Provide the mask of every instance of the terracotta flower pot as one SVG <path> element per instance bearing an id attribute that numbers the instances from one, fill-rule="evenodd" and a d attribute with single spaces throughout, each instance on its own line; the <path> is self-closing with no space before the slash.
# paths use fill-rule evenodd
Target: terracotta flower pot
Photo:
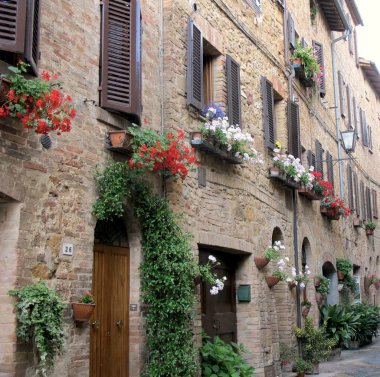
<path id="1" fill-rule="evenodd" d="M 305 377 L 305 373 L 303 372 L 298 372 L 297 377 Z"/>
<path id="2" fill-rule="evenodd" d="M 265 278 L 267 283 L 268 287 L 271 288 L 280 282 L 280 277 L 274 276 L 269 276 Z"/>
<path id="3" fill-rule="evenodd" d="M 269 176 L 275 178 L 273 177 L 277 177 L 281 175 L 281 173 L 282 173 L 278 167 L 271 167 L 269 170 Z"/>
<path id="4" fill-rule="evenodd" d="M 320 279 L 315 277 L 314 280 L 314 285 L 315 287 L 319 287 L 321 283 L 321 280 Z"/>
<path id="5" fill-rule="evenodd" d="M 254 260 L 255 264 L 258 269 L 262 269 L 263 268 L 269 263 L 270 259 L 264 257 L 256 256 L 255 255 Z"/>
<path id="6" fill-rule="evenodd" d="M 339 220 L 340 215 L 339 214 L 339 210 L 335 208 L 329 208 L 327 211 L 327 215 L 328 219 L 333 220 Z"/>
<path id="7" fill-rule="evenodd" d="M 306 318 L 309 313 L 310 309 L 309 307 L 303 307 L 302 312 L 302 317 L 305 318 Z"/>
<path id="8" fill-rule="evenodd" d="M 123 148 L 125 148 L 129 146 L 131 139 L 130 135 L 128 134 L 126 130 L 119 130 L 115 131 L 109 131 L 110 142 L 111 142 L 112 147 L 119 148 L 125 147 Z"/>
<path id="9" fill-rule="evenodd" d="M 341 281 L 343 281 L 345 276 L 346 275 L 342 272 L 341 271 L 337 271 L 338 280 Z"/>
<path id="10" fill-rule="evenodd" d="M 191 140 L 202 140 L 202 132 L 200 131 L 193 131 L 190 136 Z"/>
<path id="11" fill-rule="evenodd" d="M 366 235 L 373 235 L 374 230 L 369 228 L 366 228 Z"/>
<path id="12" fill-rule="evenodd" d="M 320 207 L 320 213 L 324 215 L 327 214 L 327 208 L 325 207 Z"/>
<path id="13" fill-rule="evenodd" d="M 72 303 L 73 315 L 75 321 L 81 322 L 85 322 L 89 320 L 94 310 L 95 306 L 95 304 L 77 303 Z"/>

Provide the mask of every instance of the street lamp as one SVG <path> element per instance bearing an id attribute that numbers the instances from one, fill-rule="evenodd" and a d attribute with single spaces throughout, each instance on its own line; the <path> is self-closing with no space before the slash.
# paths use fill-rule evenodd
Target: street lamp
<path id="1" fill-rule="evenodd" d="M 342 140 L 342 145 L 344 149 L 347 153 L 352 153 L 355 151 L 356 137 L 356 131 L 354 130 L 348 130 L 346 131 L 340 131 Z"/>

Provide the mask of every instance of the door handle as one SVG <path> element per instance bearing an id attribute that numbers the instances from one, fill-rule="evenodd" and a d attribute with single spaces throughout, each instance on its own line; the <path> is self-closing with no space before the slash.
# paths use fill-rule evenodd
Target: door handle
<path id="1" fill-rule="evenodd" d="M 97 320 L 95 320 L 95 321 L 91 323 L 92 327 L 96 329 L 99 329 L 100 325 L 100 322 Z"/>
<path id="2" fill-rule="evenodd" d="M 116 320 L 116 325 L 119 329 L 120 328 L 124 325 L 123 320 L 119 320 L 117 322 Z"/>

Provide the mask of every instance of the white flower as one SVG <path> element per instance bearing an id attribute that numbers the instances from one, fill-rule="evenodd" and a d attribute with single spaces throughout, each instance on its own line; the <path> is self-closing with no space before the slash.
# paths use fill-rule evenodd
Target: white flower
<path id="1" fill-rule="evenodd" d="M 216 262 L 216 258 L 212 255 L 209 255 L 208 259 L 212 262 L 215 263 Z"/>
<path id="2" fill-rule="evenodd" d="M 214 286 L 210 289 L 210 294 L 213 295 L 214 295 L 218 294 L 219 290 L 218 291 L 218 287 Z"/>
<path id="3" fill-rule="evenodd" d="M 300 285 L 301 288 L 305 288 L 305 283 L 303 282 L 301 282 Z"/>
<path id="4" fill-rule="evenodd" d="M 288 262 L 291 260 L 287 257 L 285 257 L 285 260 Z"/>
<path id="5" fill-rule="evenodd" d="M 287 282 L 291 283 L 293 280 L 292 279 L 288 277 L 286 280 Z"/>
<path id="6" fill-rule="evenodd" d="M 226 276 L 223 276 L 222 280 L 225 281 L 227 280 Z"/>

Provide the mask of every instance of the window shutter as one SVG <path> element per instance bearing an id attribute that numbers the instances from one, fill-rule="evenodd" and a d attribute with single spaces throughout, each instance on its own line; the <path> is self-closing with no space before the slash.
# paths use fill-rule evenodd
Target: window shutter
<path id="1" fill-rule="evenodd" d="M 320 91 L 320 95 L 323 99 L 324 98 L 326 93 L 325 81 L 324 68 L 324 59 L 323 46 L 320 42 L 313 41 L 313 46 L 314 54 L 315 54 L 317 58 L 317 62 L 320 67 L 323 74 L 320 78 L 320 83 L 319 87 Z"/>
<path id="2" fill-rule="evenodd" d="M 30 65 L 35 75 L 38 75 L 39 50 L 40 20 L 40 0 L 28 0 L 27 15 L 26 32 L 25 53 L 25 57 Z"/>
<path id="3" fill-rule="evenodd" d="M 347 173 L 348 191 L 348 197 L 349 207 L 352 211 L 354 208 L 354 203 L 353 190 L 352 171 L 351 166 L 349 165 L 347 165 Z"/>
<path id="4" fill-rule="evenodd" d="M 367 216 L 367 220 L 372 220 L 372 214 L 371 197 L 371 192 L 369 188 L 367 186 L 366 188 L 366 198 Z"/>
<path id="5" fill-rule="evenodd" d="M 355 29 L 353 33 L 354 41 L 355 58 L 356 66 L 359 67 L 359 60 L 358 45 L 356 29 Z"/>
<path id="6" fill-rule="evenodd" d="M 355 198 L 355 207 L 356 213 L 359 217 L 360 215 L 360 206 L 359 193 L 359 189 L 358 178 L 356 173 L 353 173 L 354 190 Z"/>
<path id="7" fill-rule="evenodd" d="M 101 106 L 105 108 L 131 114 L 139 117 L 141 110 L 141 50 L 140 6 L 138 0 L 104 0 L 102 24 L 102 47 L 101 70 Z"/>
<path id="8" fill-rule="evenodd" d="M 271 82 L 264 77 L 261 77 L 261 85 L 263 101 L 264 122 L 265 142 L 265 146 L 273 150 L 275 146 L 275 126 L 274 103 L 274 99 L 273 86 Z"/>
<path id="9" fill-rule="evenodd" d="M 17 53 L 24 53 L 25 41 L 26 13 L 26 0 L 14 0 L 10 1 L 0 1 L 0 50 Z"/>
<path id="10" fill-rule="evenodd" d="M 295 29 L 294 22 L 294 21 L 290 13 L 288 13 L 288 37 L 289 47 L 292 49 L 294 49 L 296 45 Z"/>
<path id="11" fill-rule="evenodd" d="M 373 213 L 373 217 L 377 219 L 378 218 L 378 214 L 377 199 L 377 193 L 373 188 L 372 190 L 372 205 Z"/>
<path id="12" fill-rule="evenodd" d="M 358 129 L 357 131 L 358 125 L 357 112 L 357 108 L 356 99 L 357 98 L 353 97 L 353 118 L 354 124 L 353 126 L 356 132 L 356 136 L 358 133 Z"/>
<path id="13" fill-rule="evenodd" d="M 202 31 L 195 25 L 190 18 L 188 28 L 188 48 L 187 71 L 187 104 L 199 110 L 201 110 L 203 106 L 203 40 Z"/>
<path id="14" fill-rule="evenodd" d="M 309 169 L 310 167 L 314 167 L 316 170 L 316 157 L 314 153 L 310 150 L 307 153 L 307 159 Z"/>
<path id="15" fill-rule="evenodd" d="M 369 149 L 371 150 L 373 149 L 372 140 L 372 129 L 368 124 L 367 129 L 367 144 Z"/>
<path id="16" fill-rule="evenodd" d="M 367 133 L 366 117 L 365 113 L 361 108 L 360 110 L 360 115 L 361 127 L 362 145 L 364 146 L 368 146 Z"/>
<path id="17" fill-rule="evenodd" d="M 363 220 L 366 220 L 366 212 L 365 195 L 365 190 L 363 181 L 360 181 L 361 200 L 361 205 L 362 203 L 361 210 Z"/>
<path id="18" fill-rule="evenodd" d="M 241 93 L 240 86 L 240 65 L 229 55 L 227 55 L 227 61 L 226 59 L 227 69 L 227 80 L 228 102 L 228 115 L 230 124 L 237 125 L 241 125 L 241 117 L 240 94 Z"/>
<path id="19" fill-rule="evenodd" d="M 351 102 L 351 89 L 349 85 L 348 84 L 346 88 L 347 94 L 347 104 L 348 122 L 348 128 L 350 129 L 354 128 L 352 126 L 352 119 Z"/>
<path id="20" fill-rule="evenodd" d="M 297 158 L 301 158 L 301 149 L 300 134 L 299 111 L 299 106 L 296 102 L 289 100 L 288 105 L 288 152 Z"/>
<path id="21" fill-rule="evenodd" d="M 339 90 L 340 102 L 341 116 L 344 118 L 346 115 L 346 111 L 345 113 L 346 108 L 345 103 L 344 84 L 343 77 L 340 71 L 338 71 L 338 80 Z"/>
<path id="22" fill-rule="evenodd" d="M 323 177 L 323 151 L 321 143 L 320 143 L 317 139 L 315 143 L 316 157 L 316 171 L 322 174 L 322 179 Z"/>
<path id="23" fill-rule="evenodd" d="M 348 42 L 349 52 L 352 56 L 353 54 L 353 47 L 352 34 L 351 32 L 348 36 Z M 352 24 L 351 19 L 349 15 L 350 14 L 346 14 L 346 18 L 348 21 L 349 27 L 352 28 Z"/>
<path id="24" fill-rule="evenodd" d="M 327 178 L 330 183 L 334 186 L 334 181 L 333 164 L 333 160 L 332 155 L 328 152 L 326 153 L 327 169 Z"/>

